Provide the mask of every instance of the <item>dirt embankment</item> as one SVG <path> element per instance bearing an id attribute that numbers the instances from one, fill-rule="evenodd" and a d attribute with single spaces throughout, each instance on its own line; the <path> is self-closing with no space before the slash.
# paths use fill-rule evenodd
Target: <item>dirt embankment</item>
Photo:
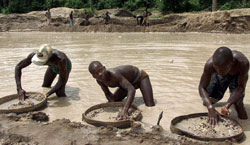
<path id="1" fill-rule="evenodd" d="M 45 11 L 36 11 L 25 14 L 16 14 L 4 15 L 0 14 L 0 31 L 43 31 L 48 32 L 52 31 L 61 32 L 105 32 L 210 32 L 233 33 L 250 33 L 250 9 L 240 9 L 228 11 L 206 12 L 196 13 L 192 13 L 176 14 L 166 15 L 161 18 L 153 18 L 155 17 L 154 13 L 149 19 L 149 27 L 138 26 L 135 18 L 130 14 L 120 10 L 115 9 L 109 10 L 103 10 L 98 12 L 99 16 L 91 17 L 88 24 L 85 19 L 86 16 L 83 10 L 72 9 L 68 8 L 55 8 L 51 9 L 52 21 L 51 25 L 48 26 L 46 22 Z M 101 15 L 107 11 L 111 12 L 111 21 L 105 26 L 104 21 Z M 69 15 L 72 10 L 74 11 L 74 18 L 75 26 L 70 28 L 69 23 Z M 121 14 L 118 17 L 117 14 Z"/>
<path id="2" fill-rule="evenodd" d="M 165 131 L 159 126 L 155 126 L 150 130 L 145 130 L 138 122 L 135 126 L 134 124 L 131 129 L 120 129 L 109 127 L 97 127 L 87 126 L 82 124 L 78 122 L 71 122 L 70 120 L 66 119 L 55 120 L 55 121 L 49 123 L 47 115 L 41 112 L 34 112 L 30 113 L 17 115 L 15 114 L 0 114 L 0 145 L 8 145 L 12 144 L 19 145 L 27 144 L 32 145 L 78 145 L 116 145 L 114 144 L 125 145 L 129 144 L 138 145 L 156 145 L 167 145 L 165 144 L 174 145 L 217 145 L 231 145 L 232 143 L 228 141 L 222 142 L 203 142 L 180 136 L 171 134 Z"/>

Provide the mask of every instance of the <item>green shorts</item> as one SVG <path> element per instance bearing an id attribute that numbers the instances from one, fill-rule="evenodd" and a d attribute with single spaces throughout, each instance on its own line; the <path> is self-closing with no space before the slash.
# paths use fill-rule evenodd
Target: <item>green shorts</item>
<path id="1" fill-rule="evenodd" d="M 72 66 L 72 64 L 70 60 L 68 58 L 67 63 L 67 67 L 66 65 L 67 69 L 67 70 L 71 70 Z M 52 72 L 56 73 L 54 74 L 59 74 L 59 72 L 58 68 L 52 67 Z"/>

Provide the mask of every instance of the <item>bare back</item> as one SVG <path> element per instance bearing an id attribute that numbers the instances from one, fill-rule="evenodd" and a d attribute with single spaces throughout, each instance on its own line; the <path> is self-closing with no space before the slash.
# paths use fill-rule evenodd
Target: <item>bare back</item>
<path id="1" fill-rule="evenodd" d="M 134 82 L 137 77 L 139 73 L 139 69 L 138 68 L 131 65 L 121 65 L 123 66 L 119 66 L 114 68 L 112 68 L 107 71 L 113 74 L 120 74 L 131 83 Z"/>

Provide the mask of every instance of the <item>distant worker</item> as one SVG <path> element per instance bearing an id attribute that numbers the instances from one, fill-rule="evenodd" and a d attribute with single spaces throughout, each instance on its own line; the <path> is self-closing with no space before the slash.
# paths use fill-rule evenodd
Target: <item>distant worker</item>
<path id="1" fill-rule="evenodd" d="M 46 94 L 46 98 L 47 97 L 54 93 L 59 97 L 66 97 L 65 91 L 65 87 L 68 80 L 72 65 L 71 62 L 64 52 L 62 52 L 55 49 L 52 49 L 50 45 L 46 44 L 40 46 L 36 51 L 31 53 L 24 59 L 17 64 L 15 68 L 15 77 L 17 89 L 17 92 L 20 100 L 24 100 L 27 98 L 26 93 L 23 89 L 21 83 L 21 81 L 22 69 L 28 66 L 32 63 L 40 66 L 43 65 L 47 65 L 48 67 L 44 77 L 44 79 L 42 87 L 51 87 L 52 82 L 56 77 L 59 73 L 59 77 L 57 82 L 51 90 Z"/>
<path id="2" fill-rule="evenodd" d="M 48 25 L 50 25 L 51 21 L 51 15 L 50 8 L 48 8 L 46 13 L 45 14 L 45 15 L 47 19 L 46 18 L 47 24 Z"/>
<path id="3" fill-rule="evenodd" d="M 107 12 L 106 12 L 104 16 L 104 23 L 107 24 L 108 24 L 111 19 L 109 15 L 111 13 Z"/>
<path id="4" fill-rule="evenodd" d="M 71 11 L 70 16 L 70 26 L 74 26 L 73 13 L 73 11 Z"/>
<path id="5" fill-rule="evenodd" d="M 89 20 L 90 16 L 89 13 L 86 13 L 85 17 L 86 25 L 89 25 L 90 24 Z"/>
<path id="6" fill-rule="evenodd" d="M 148 10 L 146 9 L 148 8 L 146 8 L 143 15 L 143 20 L 142 25 L 147 26 L 149 26 L 148 20 L 149 14 Z"/>

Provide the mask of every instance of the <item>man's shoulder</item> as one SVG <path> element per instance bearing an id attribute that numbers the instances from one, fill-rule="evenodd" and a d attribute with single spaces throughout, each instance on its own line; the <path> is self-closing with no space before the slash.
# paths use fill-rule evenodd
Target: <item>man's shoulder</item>
<path id="1" fill-rule="evenodd" d="M 245 55 L 241 52 L 236 50 L 233 50 L 235 51 L 231 51 L 233 52 L 233 56 L 234 58 L 239 64 L 240 65 L 245 67 L 245 66 L 249 67 L 249 61 Z"/>
<path id="2" fill-rule="evenodd" d="M 119 71 L 115 68 L 111 68 L 107 70 L 107 72 L 113 75 L 114 74 L 115 76 L 118 72 Z"/>
<path id="3" fill-rule="evenodd" d="M 53 49 L 51 54 L 51 58 L 52 57 L 62 60 L 67 59 L 67 55 L 63 52 L 55 49 Z"/>
<path id="4" fill-rule="evenodd" d="M 108 69 L 107 72 L 109 73 L 111 77 L 118 78 L 122 76 L 122 73 L 120 68 L 119 67 L 115 67 L 115 68 Z"/>
<path id="5" fill-rule="evenodd" d="M 213 58 L 211 57 L 206 61 L 205 66 L 209 65 L 208 66 L 214 65 L 213 64 Z"/>
<path id="6" fill-rule="evenodd" d="M 205 64 L 204 68 L 204 72 L 213 72 L 214 70 L 213 64 L 213 60 L 212 57 L 210 57 Z"/>
<path id="7" fill-rule="evenodd" d="M 65 54 L 65 53 L 61 51 L 56 49 L 52 49 L 52 53 L 54 54 L 58 54 L 57 55 L 62 53 Z"/>
<path id="8" fill-rule="evenodd" d="M 233 53 L 233 57 L 236 59 L 240 59 L 248 61 L 247 57 L 241 52 L 236 50 L 233 50 L 232 53 Z"/>

